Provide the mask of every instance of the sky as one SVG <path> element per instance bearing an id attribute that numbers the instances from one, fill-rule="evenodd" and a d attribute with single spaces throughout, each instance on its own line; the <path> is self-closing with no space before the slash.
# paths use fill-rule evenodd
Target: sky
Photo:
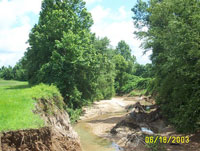
<path id="1" fill-rule="evenodd" d="M 0 67 L 9 65 L 14 66 L 19 59 L 23 56 L 28 46 L 27 42 L 29 33 L 32 27 L 38 22 L 39 14 L 41 7 L 41 0 L 0 0 Z M 132 18 L 133 14 L 130 9 L 136 4 L 136 0 L 85 0 L 87 9 L 92 15 L 94 22 L 93 26 L 91 27 L 91 31 L 95 33 L 98 37 L 103 37 L 107 36 L 110 40 L 112 46 L 116 47 L 118 42 L 121 40 L 125 40 L 132 50 L 132 54 L 136 56 L 138 63 L 145 64 L 150 63 L 149 56 L 152 52 L 149 52 L 145 55 L 143 55 L 143 51 L 140 47 L 141 41 L 136 38 L 133 33 L 136 29 L 134 26 Z"/>

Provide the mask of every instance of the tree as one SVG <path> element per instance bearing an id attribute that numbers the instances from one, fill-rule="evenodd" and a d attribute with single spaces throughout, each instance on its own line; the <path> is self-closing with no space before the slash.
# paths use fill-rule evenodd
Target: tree
<path id="1" fill-rule="evenodd" d="M 128 84 L 133 77 L 132 76 L 134 70 L 134 66 L 136 59 L 137 58 L 133 55 L 131 55 L 131 50 L 128 44 L 127 45 L 125 41 L 120 41 L 117 46 L 115 50 L 115 54 L 117 54 L 113 57 L 113 61 L 115 65 L 116 74 L 115 81 L 115 86 L 116 92 L 120 95 L 124 93 L 123 88 L 126 84 Z"/>
<path id="2" fill-rule="evenodd" d="M 132 61 L 134 63 L 136 60 L 135 56 L 132 56 L 131 54 L 131 50 L 128 44 L 126 44 L 126 42 L 122 40 L 122 41 L 119 42 L 116 48 L 116 53 L 122 55 L 126 61 Z"/>
<path id="3" fill-rule="evenodd" d="M 95 38 L 94 45 L 94 47 L 97 53 L 98 57 L 98 61 L 99 67 L 98 74 L 99 76 L 97 80 L 97 91 L 98 91 L 97 95 L 98 99 L 108 99 L 112 97 L 115 93 L 114 85 L 115 73 L 115 69 L 114 64 L 112 59 L 115 54 L 114 55 L 114 50 L 111 48 L 109 39 L 106 37 L 102 38 Z"/>
<path id="4" fill-rule="evenodd" d="M 71 33 L 75 35 L 79 35 L 81 40 L 81 38 L 87 40 L 82 42 L 88 43 L 87 39 L 84 38 L 88 33 L 93 22 L 90 15 L 87 11 L 85 7 L 85 3 L 81 0 L 44 0 L 42 3 L 42 10 L 41 10 L 38 24 L 35 25 L 30 34 L 28 42 L 30 46 L 27 52 L 27 60 L 28 78 L 29 82 L 33 84 L 38 82 L 37 76 L 38 72 L 43 65 L 49 62 L 52 55 L 53 51 L 58 49 L 57 45 L 66 34 Z M 63 55 L 67 52 L 63 51 L 66 49 L 59 49 L 59 54 Z"/>
<path id="5" fill-rule="evenodd" d="M 25 59 L 25 57 L 21 58 L 23 59 L 20 59 L 18 63 L 13 67 L 9 66 L 8 67 L 2 66 L 4 67 L 0 68 L 0 78 L 2 78 L 6 80 L 13 80 L 26 81 L 27 79 L 27 73 L 25 68 L 23 64 L 23 63 Z"/>
<path id="6" fill-rule="evenodd" d="M 16 80 L 23 81 L 27 81 L 27 70 L 25 68 L 25 63 L 26 59 L 25 56 L 21 58 L 16 64 L 13 69 L 13 79 Z"/>
<path id="7" fill-rule="evenodd" d="M 69 107 L 75 109 L 80 107 L 85 104 L 89 101 L 93 101 L 95 97 L 96 91 L 96 82 L 98 75 L 96 74 L 98 70 L 97 68 L 96 55 L 95 49 L 93 48 L 92 41 L 94 37 L 90 32 L 90 28 L 93 22 L 90 13 L 88 13 L 85 7 L 85 3 L 81 0 L 44 0 L 42 3 L 42 7 L 38 24 L 35 25 L 31 32 L 28 40 L 30 47 L 29 47 L 26 55 L 27 57 L 27 63 L 28 79 L 30 83 L 34 84 L 42 82 L 47 83 L 54 83 L 60 90 L 65 99 L 65 101 Z"/>
<path id="8" fill-rule="evenodd" d="M 153 71 L 153 67 L 152 64 L 148 64 L 144 65 L 136 63 L 134 66 L 134 71 L 135 69 L 134 74 L 134 75 L 139 76 L 145 78 L 151 77 L 151 79 L 154 75 Z"/>
<path id="9" fill-rule="evenodd" d="M 115 64 L 116 75 L 115 80 L 115 87 L 117 94 L 121 95 L 123 93 L 122 91 L 122 87 L 126 84 L 127 84 L 128 79 L 129 81 L 128 75 L 129 77 L 129 73 L 127 73 L 129 69 L 128 63 L 124 58 L 123 56 L 119 55 L 115 55 L 113 59 L 113 60 Z"/>
<path id="10" fill-rule="evenodd" d="M 10 66 L 7 67 L 3 66 L 0 71 L 0 78 L 2 78 L 6 80 L 10 80 L 14 78 L 13 70 L 14 69 Z"/>
<path id="11" fill-rule="evenodd" d="M 85 7 L 85 3 L 81 0 L 44 0 L 42 4 L 42 9 L 38 24 L 34 26 L 30 34 L 29 41 L 30 46 L 26 54 L 27 60 L 28 79 L 30 83 L 35 84 L 42 82 L 52 84 L 53 83 L 58 87 L 62 94 L 66 103 L 70 109 L 69 111 L 79 109 L 84 105 L 97 99 L 109 98 L 113 96 L 114 92 L 114 72 L 113 74 L 114 67 L 111 61 L 111 56 L 108 55 L 113 52 L 109 47 L 109 41 L 107 38 L 99 39 L 95 38 L 95 35 L 90 32 L 90 27 L 92 24 L 92 19 L 90 13 L 88 13 Z"/>
<path id="12" fill-rule="evenodd" d="M 152 0 L 148 3 L 138 0 L 138 4 L 132 9 L 135 14 L 134 17 L 135 23 L 140 30 L 144 26 L 148 27 L 148 31 L 142 30 L 136 33 L 139 38 L 145 39 L 145 43 L 143 45 L 146 50 L 152 49 L 153 53 L 151 59 L 154 67 L 156 80 L 155 81 L 155 85 L 157 93 L 157 103 L 160 104 L 163 113 L 169 120 L 169 121 L 175 125 L 179 131 L 186 132 L 194 131 L 200 129 L 200 109 L 196 107 L 200 105 L 200 90 L 199 92 L 200 76 L 199 64 L 200 57 L 199 44 L 200 38 L 199 33 L 200 25 L 199 17 L 200 19 L 200 2 L 195 0 Z"/>

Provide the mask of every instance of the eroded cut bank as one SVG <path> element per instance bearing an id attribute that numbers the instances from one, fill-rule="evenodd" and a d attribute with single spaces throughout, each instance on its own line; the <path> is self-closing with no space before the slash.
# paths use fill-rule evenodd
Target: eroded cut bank
<path id="1" fill-rule="evenodd" d="M 64 103 L 61 96 L 56 88 L 57 87 L 44 85 L 43 84 L 32 88 L 33 92 L 32 97 L 35 101 L 35 107 L 32 111 L 40 117 L 44 122 L 44 126 L 36 129 L 30 129 L 2 132 L 0 140 L 1 140 L 0 150 L 5 151 L 62 151 L 81 151 L 81 149 L 78 136 L 73 129 L 70 124 L 69 117 L 67 113 L 64 109 Z M 11 120 L 13 119 L 8 119 Z"/>

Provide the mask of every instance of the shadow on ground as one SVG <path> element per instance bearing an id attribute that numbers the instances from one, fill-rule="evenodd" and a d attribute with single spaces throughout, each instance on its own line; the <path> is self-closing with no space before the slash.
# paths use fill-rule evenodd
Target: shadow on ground
<path id="1" fill-rule="evenodd" d="M 113 117 L 109 118 L 100 120 L 92 120 L 87 123 L 107 123 L 114 124 L 119 121 L 119 118 L 122 119 L 121 117 Z"/>
<path id="2" fill-rule="evenodd" d="M 14 89 L 24 89 L 32 87 L 29 85 L 18 85 L 16 86 L 12 86 L 6 89 L 11 89 L 9 90 Z"/>

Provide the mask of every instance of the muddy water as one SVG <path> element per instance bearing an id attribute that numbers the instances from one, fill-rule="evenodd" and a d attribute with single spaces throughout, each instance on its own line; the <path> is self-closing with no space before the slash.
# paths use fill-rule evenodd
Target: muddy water
<path id="1" fill-rule="evenodd" d="M 105 126 L 104 123 L 101 122 L 104 121 L 108 122 L 109 119 L 114 117 L 117 118 L 118 116 L 120 121 L 120 117 L 124 115 L 124 113 L 113 113 L 111 114 L 105 114 L 88 120 L 84 120 L 79 122 L 75 125 L 73 126 L 75 130 L 78 134 L 80 138 L 82 150 L 85 151 L 122 151 L 123 149 L 118 146 L 115 142 L 112 142 L 108 140 L 98 136 L 94 134 L 94 127 L 96 127 L 98 126 L 103 128 Z M 95 123 L 96 125 L 90 125 L 94 120 L 97 121 L 102 121 L 99 123 Z M 108 133 L 110 132 L 106 132 L 104 133 Z M 115 125 L 114 123 L 113 125 Z"/>
<path id="2" fill-rule="evenodd" d="M 84 123 L 78 123 L 74 128 L 75 130 L 78 134 L 80 138 L 82 150 L 85 151 L 117 151 L 111 146 L 112 144 L 112 142 L 110 142 L 107 140 L 99 137 L 95 135 L 91 132 L 89 127 L 88 127 L 86 123 L 82 122 Z"/>
<path id="3" fill-rule="evenodd" d="M 109 137 L 110 131 L 117 123 L 123 119 L 125 114 L 127 114 L 126 109 L 125 107 L 129 105 L 135 104 L 138 99 L 138 97 L 129 98 L 123 97 L 115 97 L 110 100 L 103 100 L 96 102 L 91 106 L 93 107 L 88 107 L 84 108 L 84 115 L 80 117 L 81 120 L 75 125 L 74 126 L 75 131 L 77 132 L 80 137 L 82 148 L 83 151 L 121 151 L 124 149 L 122 149 L 114 142 L 107 140 L 109 139 L 104 139 Z"/>

